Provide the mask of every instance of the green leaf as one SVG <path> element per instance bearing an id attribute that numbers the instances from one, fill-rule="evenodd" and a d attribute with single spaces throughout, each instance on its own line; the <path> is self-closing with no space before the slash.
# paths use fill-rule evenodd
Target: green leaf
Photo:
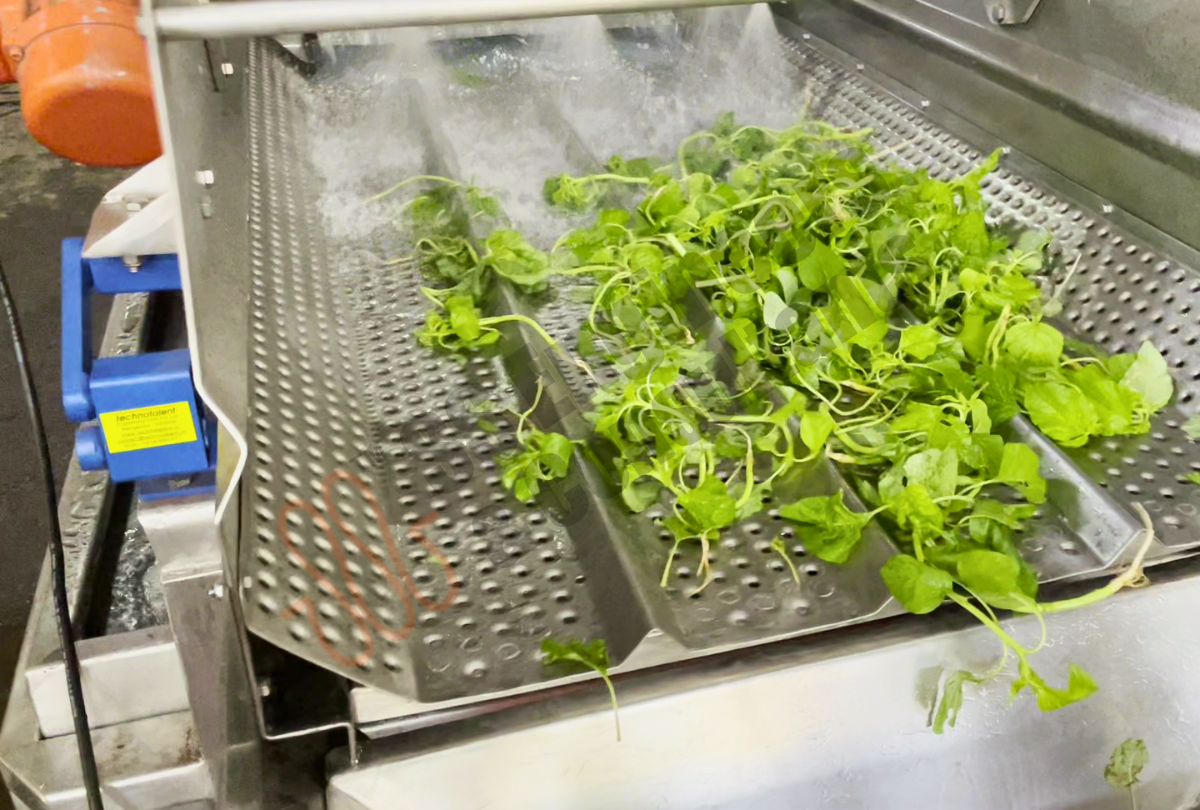
<path id="1" fill-rule="evenodd" d="M 573 450 L 573 444 L 566 436 L 556 433 L 542 433 L 541 438 L 541 446 L 538 459 L 547 480 L 566 476 Z"/>
<path id="2" fill-rule="evenodd" d="M 843 491 L 839 490 L 833 495 L 807 498 L 780 508 L 780 516 L 809 528 L 801 534 L 807 548 L 815 555 L 826 562 L 841 564 L 846 562 L 861 542 L 862 529 L 871 519 L 869 515 L 852 512 L 843 502 Z"/>
<path id="3" fill-rule="evenodd" d="M 809 289 L 815 291 L 821 291 L 825 290 L 830 280 L 845 272 L 845 261 L 842 257 L 823 242 L 816 240 L 807 256 L 800 260 L 796 267 L 797 273 L 802 284 Z"/>
<path id="4" fill-rule="evenodd" d="M 963 698 L 963 688 L 966 682 L 981 683 L 983 679 L 966 670 L 958 670 L 945 678 L 941 696 L 936 709 L 932 724 L 932 730 L 937 734 L 942 734 L 946 726 L 955 727 L 958 716 L 962 706 Z"/>
<path id="5" fill-rule="evenodd" d="M 1057 382 L 1041 382 L 1024 385 L 1022 400 L 1033 424 L 1050 438 L 1067 447 L 1076 447 L 1085 444 L 1090 437 L 1098 432 L 1100 426 L 1094 407 L 1088 397 L 1075 387 Z"/>
<path id="6" fill-rule="evenodd" d="M 902 352 L 919 360 L 925 360 L 932 356 L 937 350 L 941 337 L 937 330 L 929 324 L 916 324 L 905 328 L 901 333 L 900 348 Z"/>
<path id="7" fill-rule="evenodd" d="M 1135 360 L 1121 378 L 1121 384 L 1140 395 L 1145 406 L 1153 413 L 1164 407 L 1170 400 L 1173 393 L 1173 382 L 1166 363 L 1160 352 L 1147 340 L 1140 349 Z"/>
<path id="8" fill-rule="evenodd" d="M 789 268 L 784 267 L 776 270 L 774 274 L 780 286 L 782 294 L 783 301 L 787 303 L 791 303 L 795 297 L 798 290 L 799 286 L 795 273 Z"/>
<path id="9" fill-rule="evenodd" d="M 1182 428 L 1190 441 L 1200 441 L 1200 414 L 1196 414 L 1183 424 Z"/>
<path id="10" fill-rule="evenodd" d="M 889 559 L 881 569 L 881 575 L 890 592 L 910 613 L 923 614 L 929 613 L 939 607 L 953 589 L 953 579 L 947 572 L 919 561 L 913 556 L 906 554 L 898 554 Z"/>
<path id="11" fill-rule="evenodd" d="M 1056 366 L 1062 354 L 1064 343 L 1063 334 L 1048 324 L 1027 321 L 1013 325 L 1004 333 L 1003 350 L 1018 363 L 1036 366 Z"/>
<path id="12" fill-rule="evenodd" d="M 1034 672 L 1028 663 L 1022 658 L 1019 664 L 1020 678 L 1012 685 L 1012 696 L 1017 696 L 1023 689 L 1028 688 L 1036 695 L 1039 708 L 1043 711 L 1054 711 L 1065 707 L 1088 697 L 1097 691 L 1097 684 L 1087 672 L 1077 665 L 1070 665 L 1068 683 L 1065 690 L 1048 686 L 1042 678 Z"/>
<path id="13" fill-rule="evenodd" d="M 863 278 L 840 275 L 834 277 L 831 285 L 829 306 L 823 310 L 828 321 L 830 336 L 843 343 L 870 348 L 882 341 L 888 333 L 887 314 L 895 302 L 886 288 Z"/>
<path id="14" fill-rule="evenodd" d="M 481 332 L 479 311 L 475 308 L 471 299 L 465 296 L 452 296 L 445 302 L 451 326 L 460 339 L 468 343 L 479 338 Z"/>
<path id="15" fill-rule="evenodd" d="M 963 316 L 962 325 L 959 334 L 959 339 L 968 357 L 974 361 L 979 362 L 983 360 L 983 355 L 997 322 L 984 311 L 976 308 L 969 311 Z"/>
<path id="16" fill-rule="evenodd" d="M 760 351 L 758 344 L 758 331 L 754 323 L 747 318 L 737 318 L 725 325 L 725 336 L 735 353 L 734 362 L 740 365 L 759 355 Z"/>
<path id="17" fill-rule="evenodd" d="M 1200 472 L 1192 472 L 1184 476 L 1184 477 L 1187 482 L 1195 484 L 1200 485 Z"/>
<path id="18" fill-rule="evenodd" d="M 597 639 L 587 643 L 574 638 L 562 643 L 550 638 L 542 641 L 543 664 L 550 665 L 563 662 L 572 662 L 599 672 L 606 672 L 609 665 L 609 658 L 604 640 Z"/>
<path id="19" fill-rule="evenodd" d="M 957 486 L 958 474 L 958 455 L 952 447 L 944 450 L 930 449 L 909 457 L 905 462 L 903 467 L 908 483 L 922 486 L 933 499 L 953 495 Z"/>
<path id="20" fill-rule="evenodd" d="M 1104 775 L 1106 781 L 1113 787 L 1120 790 L 1129 790 L 1138 783 L 1141 773 L 1148 764 L 1150 759 L 1148 750 L 1143 740 L 1130 738 L 1122 742 L 1113 752 L 1105 768 Z"/>
<path id="21" fill-rule="evenodd" d="M 920 484 L 909 484 L 896 497 L 888 499 L 888 503 L 898 524 L 912 531 L 916 540 L 937 536 L 942 532 L 944 525 L 944 513 L 932 499 L 926 487 Z"/>
<path id="22" fill-rule="evenodd" d="M 1114 379 L 1120 380 L 1137 359 L 1137 353 L 1119 353 L 1108 358 L 1105 364 L 1110 376 Z"/>
<path id="23" fill-rule="evenodd" d="M 542 285 L 549 273 L 549 261 L 545 254 L 532 247 L 519 232 L 506 229 L 497 229 L 488 236 L 486 244 L 488 250 L 487 263 L 497 274 L 522 287 L 536 287 Z"/>
<path id="24" fill-rule="evenodd" d="M 1003 609 L 1016 609 L 1028 611 L 1033 608 L 1033 601 L 1025 592 L 1022 586 L 1022 566 L 1014 556 L 988 550 L 971 550 L 958 555 L 956 559 L 956 571 L 958 580 L 976 596 L 991 606 Z"/>
<path id="25" fill-rule="evenodd" d="M 1016 390 L 1016 377 L 1013 371 L 1004 364 L 994 367 L 982 366 L 975 368 L 975 376 L 977 383 L 983 386 L 982 398 L 987 405 L 994 425 L 1004 424 L 1019 412 Z"/>
<path id="26" fill-rule="evenodd" d="M 782 331 L 788 329 L 796 323 L 797 317 L 795 310 L 785 304 L 783 300 L 775 292 L 769 292 L 764 296 L 763 319 L 765 325 L 773 329 Z"/>
<path id="27" fill-rule="evenodd" d="M 1149 429 L 1148 419 L 1138 423 L 1136 413 L 1142 404 L 1140 395 L 1110 378 L 1101 364 L 1089 364 L 1071 374 L 1071 382 L 1089 398 L 1096 412 L 1099 434 L 1109 436 L 1143 432 Z"/>
<path id="28" fill-rule="evenodd" d="M 972 432 L 978 434 L 989 434 L 992 427 L 992 422 L 987 404 L 982 400 L 978 399 L 974 399 L 969 402 L 972 421 Z"/>
<path id="29" fill-rule="evenodd" d="M 998 525 L 1013 529 L 1020 528 L 1024 520 L 1031 519 L 1037 508 L 1030 504 L 1006 504 L 995 500 L 982 498 L 976 500 L 969 518 L 969 526 L 972 538 L 981 543 L 987 543 L 991 526 Z"/>
<path id="30" fill-rule="evenodd" d="M 812 454 L 819 454 L 823 449 L 836 424 L 829 412 L 828 406 L 822 404 L 819 410 L 813 411 L 805 411 L 801 417 L 800 436 L 802 441 Z"/>
<path id="31" fill-rule="evenodd" d="M 527 501 L 540 494 L 540 482 L 564 478 L 567 474 L 573 453 L 574 443 L 565 436 L 555 433 L 547 433 L 532 427 L 525 438 L 521 451 L 502 455 L 499 460 L 502 468 L 502 484 L 520 500 Z"/>
<path id="32" fill-rule="evenodd" d="M 1046 482 L 1039 472 L 1040 460 L 1035 452 L 1026 445 L 1019 443 L 1007 443 L 1004 447 L 999 470 L 995 477 L 1002 482 L 1016 489 L 1032 503 L 1039 504 L 1044 502 L 1046 494 Z"/>
<path id="33" fill-rule="evenodd" d="M 589 642 L 573 639 L 563 642 L 559 642 L 547 637 L 541 642 L 542 665 L 551 666 L 558 664 L 566 664 L 594 671 L 602 678 L 609 692 L 616 725 L 617 742 L 621 741 L 621 734 L 616 694 L 609 672 L 610 660 L 604 639 L 597 639 Z"/>
<path id="34" fill-rule="evenodd" d="M 685 492 L 678 497 L 678 503 L 685 511 L 700 533 L 713 529 L 718 529 L 729 525 L 737 519 L 737 509 L 735 500 L 729 495 L 726 485 L 715 476 L 709 476 L 698 486 Z"/>

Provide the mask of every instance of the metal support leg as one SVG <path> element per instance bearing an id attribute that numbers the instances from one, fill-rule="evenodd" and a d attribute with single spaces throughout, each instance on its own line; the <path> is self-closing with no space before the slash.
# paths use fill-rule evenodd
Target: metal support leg
<path id="1" fill-rule="evenodd" d="M 155 552 L 171 622 L 182 661 L 202 754 L 209 765 L 219 808 L 254 808 L 260 806 L 261 750 L 250 683 L 237 630 L 231 591 L 226 584 L 218 527 L 214 523 L 215 502 L 212 496 L 199 495 L 141 503 L 139 517 Z"/>

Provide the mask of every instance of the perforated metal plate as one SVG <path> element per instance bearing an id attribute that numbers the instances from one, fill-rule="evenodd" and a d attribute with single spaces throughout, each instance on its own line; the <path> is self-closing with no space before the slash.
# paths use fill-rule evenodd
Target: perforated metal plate
<path id="1" fill-rule="evenodd" d="M 544 638 L 606 638 L 618 669 L 630 669 L 826 629 L 895 612 L 876 572 L 894 548 L 876 527 L 852 563 L 838 567 L 814 561 L 773 511 L 731 528 L 710 550 L 716 581 L 695 597 L 696 550 L 677 559 L 668 588 L 657 585 L 669 551 L 652 514 L 634 519 L 624 513 L 596 469 L 579 454 L 573 474 L 536 503 L 520 504 L 501 487 L 495 455 L 515 446 L 513 408 L 531 401 L 538 378 L 549 386 L 533 419 L 581 436 L 578 419 L 593 385 L 578 368 L 545 351 L 523 329 L 506 332 L 502 356 L 461 362 L 417 345 L 414 335 L 426 312 L 417 277 L 387 261 L 408 251 L 390 219 L 362 201 L 392 181 L 428 171 L 448 172 L 494 189 L 516 226 L 542 240 L 554 238 L 532 178 L 581 168 L 605 155 L 568 113 L 569 84 L 553 88 L 538 71 L 493 57 L 502 81 L 523 91 L 497 99 L 487 87 L 457 87 L 431 103 L 412 97 L 387 69 L 361 64 L 326 82 L 302 79 L 265 43 L 252 46 L 247 95 L 250 142 L 251 414 L 240 570 L 249 629 L 294 653 L 397 696 L 397 714 L 532 689 L 562 675 L 541 665 L 538 649 Z M 1067 289 L 1066 328 L 1109 349 L 1134 348 L 1146 332 L 1178 371 L 1180 406 L 1194 409 L 1196 317 L 1186 300 L 1200 290 L 1197 276 L 1113 231 L 1112 227 L 1002 168 L 985 185 L 995 216 L 1053 229 L 1066 259 L 1085 253 Z M 1200 523 L 1178 477 L 1200 466 L 1178 427 L 1183 415 L 1173 408 L 1149 436 L 1063 453 L 1020 424 L 1014 429 L 1041 451 L 1053 496 L 1024 543 L 1044 580 L 1086 575 L 1112 564 L 1138 529 L 1126 506 L 1136 496 L 1159 516 L 1165 542 L 1179 548 L 1200 542 Z M 898 159 L 940 173 L 961 173 L 983 156 L 922 118 L 920 112 L 805 43 L 784 42 L 792 84 L 771 90 L 793 98 L 795 109 L 774 111 L 787 121 L 807 103 L 812 113 L 846 127 L 872 126 Z M 586 312 L 564 293 L 535 312 L 552 335 L 569 345 Z M 635 100 L 627 115 L 652 141 L 673 142 L 701 122 L 679 115 L 677 132 L 665 132 Z M 409 608 L 394 586 L 397 559 L 406 566 L 427 607 Z M 809 492 L 845 486 L 836 470 L 824 465 L 796 485 Z M 655 71 L 628 70 L 650 95 L 680 91 Z M 438 556 L 408 530 L 416 525 L 460 580 L 452 599 Z M 1146 325 L 1108 324 L 1115 313 L 1141 306 L 1151 315 Z M 782 535 L 801 574 L 798 584 L 769 542 Z M 338 469 L 357 475 L 377 500 L 380 520 L 373 505 Z M 521 311 L 526 303 L 501 295 L 491 313 Z M 343 519 L 360 542 L 329 525 Z M 297 549 L 288 551 L 281 524 Z"/>
<path id="2" fill-rule="evenodd" d="M 569 537 L 550 515 L 518 505 L 500 486 L 494 454 L 514 443 L 509 422 L 499 418 L 500 433 L 482 432 L 471 403 L 505 401 L 508 384 L 496 360 L 480 360 L 464 365 L 418 347 L 411 332 L 424 320 L 416 278 L 382 269 L 370 253 L 337 252 L 319 220 L 317 181 L 303 118 L 310 88 L 265 46 L 252 48 L 248 117 L 253 154 L 249 222 L 252 238 L 252 452 L 244 491 L 246 532 L 240 554 L 248 627 L 281 646 L 367 683 L 429 703 L 535 683 L 546 677 L 535 653 L 546 634 L 598 636 L 593 607 Z M 289 501 L 308 501 L 333 520 L 323 498 L 322 485 L 338 469 L 356 474 L 374 493 L 386 517 L 380 526 L 362 493 L 347 482 L 330 479 L 334 503 L 370 551 L 393 567 L 385 536 L 390 534 L 416 585 L 436 601 L 448 594 L 446 578 L 425 547 L 407 535 L 407 528 L 436 512 L 425 532 L 442 549 L 460 582 L 452 607 L 442 612 L 403 605 L 387 579 L 360 548 L 342 538 L 331 541 L 309 515 L 298 509 L 285 516 L 298 551 L 350 598 L 337 561 L 338 542 L 367 607 L 398 641 L 373 631 L 373 650 L 359 666 L 347 667 L 325 648 L 305 612 L 285 619 L 284 611 L 298 600 L 313 599 L 317 625 L 337 654 L 351 659 L 366 651 L 352 614 L 320 586 L 280 539 L 279 516 Z"/>

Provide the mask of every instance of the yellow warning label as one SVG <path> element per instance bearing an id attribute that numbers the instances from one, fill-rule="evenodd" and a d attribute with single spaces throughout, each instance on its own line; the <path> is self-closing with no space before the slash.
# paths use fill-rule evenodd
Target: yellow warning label
<path id="1" fill-rule="evenodd" d="M 169 404 L 103 413 L 99 415 L 109 453 L 118 453 L 194 441 L 196 434 L 189 404 L 183 401 Z"/>

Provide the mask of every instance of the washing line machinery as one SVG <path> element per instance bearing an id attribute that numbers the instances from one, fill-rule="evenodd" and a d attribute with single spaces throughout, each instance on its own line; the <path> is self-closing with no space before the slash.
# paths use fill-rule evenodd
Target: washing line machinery
<path id="1" fill-rule="evenodd" d="M 1153 756 L 1139 795 L 1142 807 L 1200 807 L 1199 580 L 1193 556 L 1200 547 L 1200 449 L 1182 426 L 1200 407 L 1200 74 L 1187 42 L 1200 31 L 1200 8 L 1153 0 L 1132 7 L 1116 0 L 821 0 L 726 8 L 645 0 L 411 0 L 162 0 L 141 8 L 163 155 L 104 197 L 86 239 L 68 240 L 63 253 L 63 393 L 68 416 L 82 424 L 60 504 L 82 675 L 106 807 L 404 808 L 1125 807 L 1102 777 L 1109 752 L 1126 737 L 1145 738 Z M 982 185 L 992 221 L 1051 232 L 1051 283 L 1064 292 L 1056 327 L 1112 353 L 1153 342 L 1169 364 L 1176 394 L 1146 434 L 1060 449 L 1019 418 L 1010 429 L 1038 452 L 1050 495 L 1019 542 L 1047 593 L 1074 593 L 1127 568 L 1143 536 L 1135 502 L 1154 520 L 1148 587 L 1046 622 L 1057 643 L 1039 654 L 1048 671 L 1080 662 L 1102 686 L 1093 698 L 1046 715 L 996 681 L 971 693 L 957 727 L 937 736 L 926 727 L 942 668 L 984 668 L 995 659 L 995 637 L 962 614 L 907 615 L 877 573 L 897 546 L 875 525 L 845 566 L 818 561 L 770 510 L 727 529 L 713 549 L 714 581 L 696 598 L 685 582 L 659 583 L 671 547 L 651 520 L 626 514 L 596 468 L 585 461 L 535 503 L 521 503 L 501 486 L 496 457 L 514 443 L 512 424 L 481 430 L 480 407 L 513 406 L 547 382 L 540 423 L 577 425 L 593 382 L 522 329 L 505 333 L 502 351 L 464 363 L 417 344 L 426 309 L 418 278 L 394 265 L 405 241 L 373 194 L 414 174 L 444 175 L 493 189 L 509 217 L 535 241 L 554 239 L 540 187 L 547 176 L 585 172 L 614 153 L 659 155 L 727 109 L 744 121 L 783 127 L 805 115 L 870 135 L 895 161 L 944 178 L 962 173 L 1000 147 L 1000 166 Z M 18 808 L 85 806 L 46 573 L 42 574 L 0 740 L 0 766 Z M 617 683 L 623 740 L 615 741 L 608 692 L 594 675 L 545 666 L 538 651 L 544 638 L 605 639 Z M 570 344 L 588 310 L 565 295 L 537 312 L 551 337 Z M 95 352 L 86 339 L 92 296 L 114 295 L 104 342 Z M 808 476 L 815 492 L 847 487 L 830 463 Z M 358 608 L 340 591 L 342 578 L 362 586 Z M 499 313 L 523 313 L 521 300 L 502 293 Z M 1027 616 L 1013 632 L 1037 633 Z"/>

